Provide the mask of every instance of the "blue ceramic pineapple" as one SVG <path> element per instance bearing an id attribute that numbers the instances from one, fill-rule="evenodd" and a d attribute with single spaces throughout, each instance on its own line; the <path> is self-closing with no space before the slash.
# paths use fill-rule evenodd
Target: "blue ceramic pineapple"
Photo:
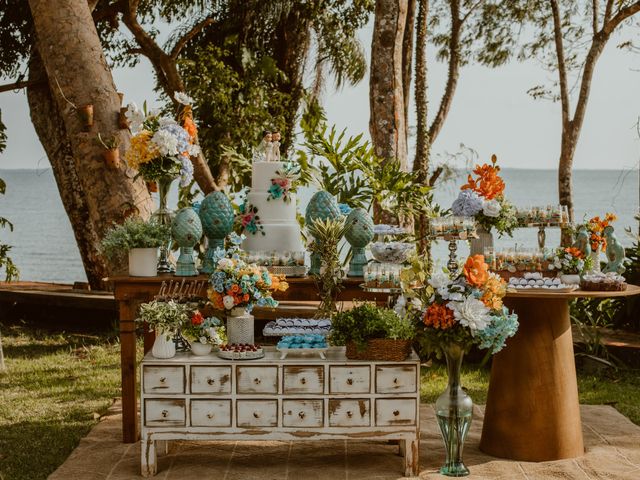
<path id="1" fill-rule="evenodd" d="M 217 248 L 224 248 L 224 240 L 228 234 L 232 231 L 234 219 L 234 210 L 227 196 L 222 191 L 215 191 L 208 194 L 201 203 L 199 214 L 201 220 L 204 233 L 208 239 L 208 247 L 201 271 L 204 273 L 212 273 L 216 267 L 213 263 L 213 257 L 214 253 Z"/>
<path id="2" fill-rule="evenodd" d="M 201 221 L 195 210 L 191 206 L 178 211 L 173 220 L 171 228 L 173 238 L 180 249 L 180 254 L 177 263 L 175 276 L 195 276 L 198 274 L 193 255 L 193 249 L 202 236 L 203 230 Z"/>
<path id="3" fill-rule="evenodd" d="M 346 221 L 347 231 L 346 229 L 345 237 L 352 247 L 352 256 L 349 266 L 348 276 L 359 277 L 364 275 L 363 267 L 368 263 L 365 252 L 365 248 L 372 240 L 374 236 L 374 225 L 370 216 L 366 210 L 362 208 L 354 208 L 349 214 Z"/>
<path id="4" fill-rule="evenodd" d="M 341 214 L 338 205 L 334 197 L 326 191 L 319 191 L 312 196 L 307 207 L 305 215 L 305 225 L 311 225 L 315 219 L 319 219 L 323 220 L 340 218 Z M 321 260 L 317 254 L 311 254 L 311 264 L 309 274 L 316 275 L 320 273 Z"/>

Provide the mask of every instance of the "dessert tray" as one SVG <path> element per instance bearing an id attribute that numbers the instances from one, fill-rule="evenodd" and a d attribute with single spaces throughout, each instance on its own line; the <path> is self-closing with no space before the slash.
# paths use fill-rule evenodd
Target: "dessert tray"
<path id="1" fill-rule="evenodd" d="M 315 334 L 325 336 L 329 334 L 331 327 L 331 321 L 328 319 L 314 319 L 292 318 L 281 318 L 266 324 L 263 330 L 263 336 L 280 336 L 300 334 L 304 335 Z"/>
<path id="2" fill-rule="evenodd" d="M 276 350 L 281 353 L 280 359 L 286 358 L 288 354 L 303 355 L 314 354 L 318 354 L 322 360 L 326 358 L 325 353 L 328 349 L 328 345 L 324 336 L 317 334 L 311 334 L 309 335 L 304 335 L 288 336 L 281 339 L 276 346 Z"/>
<path id="3" fill-rule="evenodd" d="M 508 291 L 521 293 L 526 292 L 539 291 L 557 293 L 567 293 L 577 289 L 579 285 L 571 284 L 565 284 L 558 278 L 545 277 L 539 272 L 533 273 L 525 273 L 524 277 L 513 277 L 509 278 L 507 289 Z"/>
<path id="4" fill-rule="evenodd" d="M 264 357 L 264 350 L 260 345 L 240 344 L 225 345 L 221 345 L 219 350 L 215 353 L 221 358 L 231 360 L 250 360 L 262 358 Z"/>

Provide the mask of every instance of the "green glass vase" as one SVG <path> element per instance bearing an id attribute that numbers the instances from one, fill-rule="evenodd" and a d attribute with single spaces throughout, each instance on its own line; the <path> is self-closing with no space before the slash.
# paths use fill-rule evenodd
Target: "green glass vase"
<path id="1" fill-rule="evenodd" d="M 448 385 L 446 389 L 437 400 L 435 406 L 437 420 L 445 446 L 446 454 L 445 464 L 440 468 L 440 473 L 446 476 L 455 477 L 462 477 L 470 474 L 462 459 L 464 443 L 470 427 L 472 419 L 473 402 L 460 385 L 461 368 L 464 352 L 463 348 L 458 344 L 452 343 L 443 348 L 446 359 L 448 375 Z"/>

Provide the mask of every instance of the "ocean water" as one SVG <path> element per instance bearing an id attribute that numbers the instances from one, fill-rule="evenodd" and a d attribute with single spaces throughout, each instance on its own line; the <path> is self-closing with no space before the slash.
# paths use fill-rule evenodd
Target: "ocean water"
<path id="1" fill-rule="evenodd" d="M 0 196 L 0 215 L 9 219 L 14 225 L 14 232 L 0 230 L 0 241 L 12 245 L 11 256 L 20 269 L 22 280 L 70 283 L 76 281 L 87 281 L 70 224 L 63 207 L 52 172 L 52 170 L 0 170 L 0 175 L 7 183 L 6 196 Z M 630 245 L 633 240 L 624 233 L 624 227 L 630 227 L 636 232 L 638 228 L 633 216 L 638 212 L 639 200 L 638 170 L 615 171 L 611 170 L 579 170 L 574 172 L 574 200 L 576 207 L 576 219 L 612 212 L 618 214 L 618 220 L 614 225 L 623 244 Z M 557 172 L 553 170 L 536 170 L 504 169 L 502 173 L 506 183 L 506 195 L 516 206 L 545 205 L 557 203 Z M 523 229 L 516 231 L 513 238 L 496 238 L 497 248 L 518 245 L 534 248 L 537 244 L 536 229 Z M 448 207 L 457 195 L 461 179 L 454 185 L 444 186 L 435 193 L 435 200 L 441 204 Z M 547 246 L 559 244 L 558 230 L 549 229 L 547 233 Z M 441 242 L 435 249 L 435 255 L 444 262 L 447 254 L 446 245 Z M 299 208 L 303 212 L 310 196 L 310 192 L 301 192 Z M 460 242 L 460 256 L 468 252 L 465 242 Z M 175 205 L 176 196 L 174 191 L 171 196 Z"/>

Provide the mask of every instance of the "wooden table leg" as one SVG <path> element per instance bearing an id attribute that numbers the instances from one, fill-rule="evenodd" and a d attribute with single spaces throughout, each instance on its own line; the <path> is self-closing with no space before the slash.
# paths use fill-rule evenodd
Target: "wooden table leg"
<path id="1" fill-rule="evenodd" d="M 509 298 L 504 303 L 518 314 L 520 326 L 516 335 L 507 341 L 507 347 L 494 356 L 480 447 L 483 452 L 498 457 L 522 461 L 548 461 L 577 457 L 584 454 L 575 364 L 568 303 L 566 299 Z"/>
<path id="2" fill-rule="evenodd" d="M 121 361 L 122 395 L 122 417 L 123 443 L 135 443 L 138 439 L 138 426 L 136 366 L 137 368 L 136 355 L 136 341 L 135 322 L 136 306 L 134 302 L 130 301 L 121 301 L 119 305 L 120 325 Z"/>

